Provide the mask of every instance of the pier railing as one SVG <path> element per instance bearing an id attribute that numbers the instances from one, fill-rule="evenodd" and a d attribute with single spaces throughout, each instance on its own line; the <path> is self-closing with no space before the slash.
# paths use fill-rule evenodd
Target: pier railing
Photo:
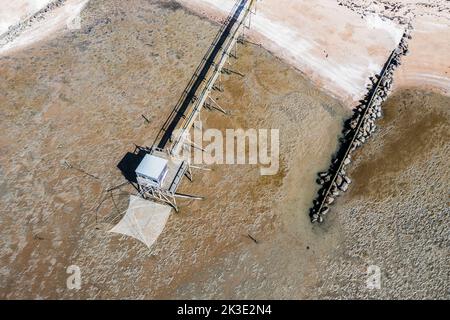
<path id="1" fill-rule="evenodd" d="M 169 151 L 172 154 L 177 154 L 180 147 L 184 142 L 184 138 L 186 134 L 191 128 L 196 117 L 202 108 L 209 93 L 212 89 L 233 47 L 236 43 L 239 33 L 243 26 L 255 0 L 240 0 L 235 3 L 232 11 L 223 24 L 193 75 L 180 98 L 155 139 L 154 145 L 161 149 L 166 149 L 169 142 L 173 141 Z"/>

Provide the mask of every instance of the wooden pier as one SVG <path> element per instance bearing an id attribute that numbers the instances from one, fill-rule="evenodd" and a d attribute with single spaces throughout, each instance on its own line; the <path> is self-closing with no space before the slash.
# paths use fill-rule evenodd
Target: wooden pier
<path id="1" fill-rule="evenodd" d="M 140 194 L 143 198 L 150 199 L 168 204 L 178 211 L 176 198 L 202 199 L 201 197 L 176 193 L 184 175 L 192 181 L 190 159 L 183 159 L 180 154 L 185 143 L 190 143 L 188 136 L 195 122 L 204 106 L 216 109 L 227 114 L 214 100 L 210 98 L 210 103 L 205 103 L 209 96 L 222 72 L 231 73 L 224 66 L 236 45 L 246 26 L 246 22 L 252 12 L 251 10 L 257 0 L 238 0 L 234 6 L 232 11 L 225 21 L 195 72 L 173 110 L 158 134 L 152 147 L 147 149 L 148 154 L 162 160 L 166 164 L 164 177 L 156 183 L 148 177 L 141 176 L 138 180 Z M 240 73 L 235 73 L 242 76 Z"/>
<path id="2" fill-rule="evenodd" d="M 237 45 L 237 41 L 244 29 L 247 19 L 251 13 L 252 8 L 257 0 L 238 0 L 233 8 L 232 12 L 225 21 L 187 86 L 179 100 L 176 106 L 173 110 L 156 138 L 155 143 L 159 149 L 166 149 L 172 155 L 178 155 L 182 148 L 195 120 L 196 120 L 217 80 L 222 72 L 227 59 L 232 55 L 233 48 Z"/>

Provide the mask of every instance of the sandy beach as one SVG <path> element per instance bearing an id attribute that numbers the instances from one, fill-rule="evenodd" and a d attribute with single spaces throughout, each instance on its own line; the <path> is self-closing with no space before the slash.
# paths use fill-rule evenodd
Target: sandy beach
<path id="1" fill-rule="evenodd" d="M 364 5 L 365 1 L 348 1 L 318 0 L 312 5 L 310 1 L 302 0 L 293 2 L 288 0 L 267 0 L 257 4 L 257 13 L 252 20 L 253 26 L 250 35 L 252 39 L 304 73 L 318 85 L 351 107 L 365 94 L 365 87 L 369 82 L 368 78 L 378 72 L 399 40 L 407 25 L 395 20 L 398 15 L 409 18 L 404 22 L 410 22 L 414 28 L 411 54 L 406 60 L 405 65 L 397 78 L 396 88 L 417 87 L 425 87 L 447 95 L 450 89 L 449 78 L 450 64 L 447 53 L 450 47 L 450 37 L 448 33 L 450 26 L 450 5 L 442 1 L 428 1 L 429 5 L 421 5 L 414 1 L 386 1 L 394 4 L 391 6 L 380 4 Z M 195 11 L 212 19 L 219 20 L 224 18 L 235 2 L 231 0 L 214 1 L 210 0 L 180 0 L 183 4 Z M 398 12 L 397 6 L 403 7 L 403 13 Z M 340 2 L 352 7 L 351 11 Z M 440 3 L 435 8 L 432 3 Z"/>
<path id="2" fill-rule="evenodd" d="M 399 40 L 408 23 L 414 28 L 411 54 L 405 60 L 405 64 L 397 74 L 395 88 L 424 88 L 446 95 L 450 93 L 450 64 L 447 53 L 450 49 L 450 37 L 447 32 L 450 27 L 450 4 L 444 1 L 430 0 L 419 2 L 414 0 L 388 1 L 383 5 L 364 0 L 317 0 L 313 5 L 307 0 L 293 1 L 287 0 L 267 0 L 256 4 L 257 14 L 251 18 L 251 29 L 247 31 L 247 36 L 253 41 L 296 68 L 331 95 L 342 101 L 349 107 L 353 107 L 365 93 L 369 77 L 378 72 Z M 0 55 L 23 49 L 37 42 L 54 37 L 65 30 L 75 27 L 74 22 L 89 0 L 64 0 L 64 5 L 46 14 L 45 19 L 34 21 L 13 40 L 0 47 Z M 14 26 L 52 2 L 48 0 L 34 1 L 21 0 L 13 3 L 7 2 L 2 5 L 0 34 L 5 33 L 9 26 Z M 179 0 L 181 4 L 194 12 L 217 22 L 222 22 L 234 5 L 235 0 Z"/>
<path id="3" fill-rule="evenodd" d="M 51 0 L 26 1 L 15 1 L 13 2 L 5 0 L 1 0 L 0 3 L 2 9 L 0 12 L 0 34 L 7 32 L 9 27 L 18 23 L 32 15 L 36 12 L 40 10 L 48 4 Z"/>
<path id="4" fill-rule="evenodd" d="M 4 18 L 0 20 L 4 23 L 0 25 L 0 55 L 11 54 L 26 48 L 42 41 L 47 41 L 60 35 L 68 29 L 77 29 L 80 22 L 77 19 L 89 0 L 48 0 L 32 1 L 20 0 L 13 3 L 7 2 L 2 8 L 1 14 Z M 47 6 L 53 3 L 60 5 L 52 9 L 47 9 Z M 18 31 L 14 32 L 8 31 L 8 27 L 17 27 Z M 9 33 L 12 35 L 9 40 L 2 37 Z"/>

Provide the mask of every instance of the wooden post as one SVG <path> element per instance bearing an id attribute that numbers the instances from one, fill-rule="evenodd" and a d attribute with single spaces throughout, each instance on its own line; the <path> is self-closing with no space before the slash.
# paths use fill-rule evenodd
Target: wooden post
<path id="1" fill-rule="evenodd" d="M 212 107 L 221 112 L 225 114 L 228 114 L 216 101 L 209 97 L 208 97 L 213 104 Z"/>

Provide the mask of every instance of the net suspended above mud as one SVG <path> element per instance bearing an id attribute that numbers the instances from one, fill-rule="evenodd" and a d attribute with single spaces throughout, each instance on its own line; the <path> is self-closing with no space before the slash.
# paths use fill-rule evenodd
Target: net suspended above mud
<path id="1" fill-rule="evenodd" d="M 140 241 L 150 248 L 162 232 L 165 226 L 171 211 L 171 207 L 146 200 L 140 197 L 131 195 L 130 197 L 129 206 L 124 216 L 118 224 L 109 231 L 111 232 L 123 234 L 134 238 Z"/>

